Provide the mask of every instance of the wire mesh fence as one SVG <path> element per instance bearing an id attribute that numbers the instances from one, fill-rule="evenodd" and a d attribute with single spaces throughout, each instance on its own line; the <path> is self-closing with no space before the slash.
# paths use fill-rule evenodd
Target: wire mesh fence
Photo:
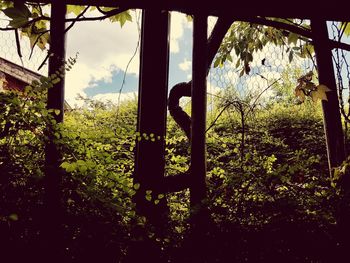
<path id="1" fill-rule="evenodd" d="M 18 89 L 25 84 L 30 84 L 33 80 L 37 80 L 42 75 L 47 75 L 48 68 L 46 64 L 42 65 L 48 53 L 44 50 L 41 50 L 37 47 L 31 48 L 28 38 L 22 37 L 20 32 L 18 32 L 17 38 L 14 30 L 5 30 L 8 24 L 8 22 L 4 15 L 0 15 L 0 20 L 0 37 L 0 71 L 2 74 L 1 80 L 6 77 L 8 83 L 9 80 L 17 83 L 10 83 Z M 3 90 L 3 85 L 0 86 Z"/>
<path id="2" fill-rule="evenodd" d="M 13 30 L 0 30 L 0 57 L 22 66 L 32 71 L 42 74 L 47 74 L 47 63 L 39 70 L 38 69 L 44 60 L 47 55 L 47 50 L 41 50 L 37 47 L 31 48 L 29 41 L 27 37 L 22 37 L 20 32 L 19 35 L 19 42 L 20 46 L 18 47 L 16 43 L 16 39 L 15 34 Z M 2 14 L 0 20 L 0 28 L 7 28 L 8 22 Z M 22 57 L 20 57 L 18 53 L 19 48 Z"/>
<path id="3" fill-rule="evenodd" d="M 255 104 L 254 108 L 257 109 L 267 105 L 269 100 L 276 96 L 276 86 L 285 86 L 286 90 L 294 88 L 285 84 L 282 75 L 288 72 L 293 76 L 296 86 L 298 77 L 295 72 L 297 72 L 302 75 L 310 71 L 315 71 L 314 57 L 302 58 L 294 56 L 293 61 L 289 59 L 284 47 L 269 44 L 253 55 L 254 59 L 250 64 L 250 73 L 241 75 L 241 68 L 236 65 L 237 57 L 232 51 L 233 62 L 229 63 L 225 63 L 220 67 L 214 67 L 212 64 L 208 79 L 208 99 L 209 104 L 208 111 L 209 116 L 213 114 L 215 97 L 217 101 L 219 90 L 223 97 L 241 101 L 249 101 Z M 28 38 L 19 36 L 19 41 L 16 43 L 16 38 L 13 30 L 6 31 L 1 29 L 0 34 L 0 44 L 1 72 L 6 74 L 12 71 L 13 75 L 20 75 L 29 83 L 39 75 L 36 74 L 47 75 L 47 65 L 45 65 L 38 70 L 40 66 L 43 62 L 47 54 L 45 50 L 43 51 L 36 47 L 32 50 Z M 349 64 L 349 52 L 338 49 L 334 51 L 334 60 L 340 98 L 341 109 L 345 120 L 345 129 L 350 119 L 347 103 L 348 98 L 350 73 Z M 346 40 L 344 36 L 344 31 L 341 23 L 332 22 L 330 25 L 330 37 L 336 40 Z M 209 34 L 216 23 L 216 18 L 210 16 L 209 21 Z M 6 28 L 8 22 L 4 16 L 0 17 L 0 28 Z M 20 52 L 22 56 L 18 56 Z"/>
<path id="4" fill-rule="evenodd" d="M 348 140 L 348 135 L 350 119 L 350 106 L 349 101 L 350 89 L 350 52 L 345 50 L 339 49 L 333 49 L 333 59 L 335 71 L 339 100 L 341 115 L 344 121 L 343 122 L 346 143 Z M 344 35 L 346 24 L 348 23 L 334 22 L 329 23 L 330 30 L 329 34 L 332 39 L 336 41 L 348 43 L 350 42 L 349 38 Z"/>
<path id="5" fill-rule="evenodd" d="M 253 107 L 257 109 L 268 105 L 269 100 L 273 100 L 277 94 L 276 86 L 283 86 L 286 93 L 293 93 L 299 77 L 310 71 L 315 71 L 314 57 L 309 57 L 303 58 L 295 56 L 291 59 L 289 58 L 285 47 L 272 44 L 267 44 L 263 49 L 253 54 L 253 60 L 249 65 L 249 73 L 242 74 L 242 65 L 239 65 L 239 59 L 233 50 L 231 54 L 233 62 L 229 62 L 214 68 L 214 61 L 208 76 L 209 105 L 213 104 L 214 99 L 218 94 L 211 94 L 219 91 L 224 100 L 233 100 L 250 103 L 249 107 Z M 209 28 L 213 28 L 216 19 L 209 19 Z M 289 83 L 284 83 L 288 80 L 284 76 L 291 75 L 288 79 Z M 208 109 L 214 109 L 213 106 Z M 301 45 L 305 43 L 297 43 Z M 290 81 L 294 81 L 294 85 Z"/>

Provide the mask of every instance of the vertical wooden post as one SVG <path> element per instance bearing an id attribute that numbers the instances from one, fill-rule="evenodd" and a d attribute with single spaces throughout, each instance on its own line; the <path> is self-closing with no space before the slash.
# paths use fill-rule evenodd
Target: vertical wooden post
<path id="1" fill-rule="evenodd" d="M 342 126 L 337 91 L 332 56 L 331 48 L 329 45 L 329 39 L 326 20 L 320 19 L 315 19 L 317 18 L 311 20 L 311 28 L 312 32 L 314 49 L 315 49 L 318 72 L 319 79 L 319 83 L 327 86 L 331 91 L 326 93 L 328 101 L 322 101 L 324 120 L 324 127 L 326 139 L 327 149 L 329 168 L 331 173 L 331 169 L 341 164 L 345 158 L 345 151 Z"/>
<path id="2" fill-rule="evenodd" d="M 169 13 L 166 11 L 154 9 L 143 10 L 142 17 L 142 27 L 140 69 L 138 111 L 138 117 L 137 130 L 141 136 L 141 140 L 137 141 L 135 161 L 135 182 L 140 183 L 140 188 L 135 197 L 136 204 L 139 212 L 143 214 L 154 224 L 161 224 L 162 218 L 166 215 L 167 207 L 165 199 L 161 199 L 159 203 L 155 205 L 154 201 L 158 194 L 158 187 L 162 182 L 164 178 L 165 156 L 165 141 L 166 127 L 168 80 L 169 32 Z M 152 201 L 146 200 L 145 195 L 146 191 L 152 191 Z"/>
<path id="3" fill-rule="evenodd" d="M 206 197 L 206 141 L 205 137 L 206 123 L 206 105 L 207 101 L 206 92 L 207 58 L 207 16 L 202 14 L 195 14 L 193 21 L 193 41 L 192 72 L 192 103 L 191 116 L 192 120 L 191 133 L 191 169 L 190 192 L 190 197 L 191 207 L 195 210 L 200 207 L 202 202 Z"/>
<path id="4" fill-rule="evenodd" d="M 46 238 L 44 245 L 46 249 L 45 254 L 49 262 L 62 262 L 63 245 L 63 241 L 61 225 L 62 223 L 61 187 L 62 172 L 60 168 L 61 158 L 61 154 L 57 146 L 54 142 L 54 132 L 55 126 L 49 125 L 47 134 L 49 138 L 45 148 L 45 178 L 46 182 L 45 187 L 45 208 L 46 206 L 44 218 L 44 234 Z M 64 66 L 65 54 L 65 22 L 66 8 L 65 1 L 53 1 L 51 5 L 51 14 L 50 35 L 51 39 L 50 50 L 51 56 L 49 60 L 49 76 L 59 70 Z M 52 115 L 57 123 L 63 122 L 64 90 L 64 77 L 61 77 L 61 81 L 49 88 L 47 106 L 48 109 L 59 109 L 61 113 Z"/>

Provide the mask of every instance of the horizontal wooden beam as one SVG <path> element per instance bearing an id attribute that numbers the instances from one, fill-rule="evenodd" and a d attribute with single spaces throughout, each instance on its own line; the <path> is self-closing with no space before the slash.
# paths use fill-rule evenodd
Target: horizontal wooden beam
<path id="1" fill-rule="evenodd" d="M 316 7 L 312 1 L 297 0 L 284 5 L 280 0 L 250 1 L 240 1 L 235 4 L 235 2 L 228 0 L 202 1 L 199 6 L 197 1 L 179 0 L 148 1 L 142 0 L 59 0 L 74 5 L 82 5 L 118 7 L 133 9 L 137 8 L 142 9 L 150 9 L 154 8 L 163 10 L 183 12 L 189 14 L 195 14 L 199 10 L 204 14 L 217 16 L 222 15 L 227 16 L 233 16 L 237 20 L 240 18 L 247 18 L 255 16 L 289 18 L 301 18 L 306 19 L 315 14 L 320 18 L 327 20 L 338 21 L 350 21 L 348 9 L 341 0 L 336 0 L 331 3 L 325 2 L 319 2 Z M 53 0 L 31 0 L 26 2 L 50 3 Z M 24 0 L 16 0 L 19 1 L 26 1 Z"/>

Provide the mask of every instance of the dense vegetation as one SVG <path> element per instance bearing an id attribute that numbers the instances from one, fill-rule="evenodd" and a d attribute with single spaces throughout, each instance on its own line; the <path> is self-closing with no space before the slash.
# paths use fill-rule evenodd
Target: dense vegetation
<path id="1" fill-rule="evenodd" d="M 136 101 L 127 101 L 118 107 L 112 104 L 86 100 L 85 107 L 66 112 L 65 122 L 57 128 L 55 139 L 64 155 L 62 167 L 65 171 L 61 188 L 62 194 L 65 260 L 69 262 L 138 262 L 140 254 L 165 262 L 329 262 L 338 255 L 337 210 L 339 192 L 333 178 L 329 177 L 320 105 L 309 101 L 299 105 L 294 102 L 293 88 L 295 77 L 284 73 L 282 84 L 273 87 L 269 99 L 256 101 L 256 95 L 241 98 L 228 87 L 226 93 L 218 94 L 208 118 L 207 146 L 208 154 L 208 196 L 207 205 L 212 218 L 202 239 L 195 244 L 190 235 L 188 190 L 159 197 L 155 201 L 146 195 L 148 201 L 158 203 L 161 198 L 167 198 L 170 209 L 169 221 L 161 233 L 149 226 L 144 217 L 136 214 L 132 197 L 139 187 L 132 180 L 135 140 L 156 137 L 135 134 L 137 105 Z M 47 136 L 46 123 L 52 123 L 51 115 L 45 108 L 45 93 L 42 85 L 36 84 L 21 95 L 14 92 L 2 93 L 0 107 L 1 132 L 0 145 L 0 244 L 3 258 L 9 257 L 16 262 L 38 258 L 43 241 L 42 235 L 44 196 L 44 149 Z M 189 166 L 189 146 L 186 136 L 169 117 L 166 145 L 166 174 L 171 175 L 186 171 Z"/>

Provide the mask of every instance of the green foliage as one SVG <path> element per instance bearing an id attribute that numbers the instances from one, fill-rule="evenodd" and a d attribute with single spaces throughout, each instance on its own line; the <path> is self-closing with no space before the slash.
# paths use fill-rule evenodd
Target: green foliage
<path id="1" fill-rule="evenodd" d="M 345 35 L 348 36 L 350 35 L 350 24 L 347 22 L 343 23 L 342 23 L 341 27 L 343 31 L 344 30 Z"/>
<path id="2" fill-rule="evenodd" d="M 251 66 L 250 65 L 254 58 L 254 54 L 269 45 L 281 47 L 282 52 L 287 53 L 290 62 L 292 61 L 295 55 L 302 58 L 310 57 L 309 56 L 314 53 L 313 46 L 304 41 L 300 41 L 305 39 L 301 36 L 292 32 L 288 32 L 277 28 L 264 26 L 262 25 L 245 22 L 234 22 L 225 37 L 219 49 L 214 62 L 214 67 L 223 66 L 226 61 L 233 62 L 235 63 L 236 68 L 240 69 L 240 77 L 244 74 L 249 74 L 251 70 Z M 282 19 L 274 18 L 269 20 L 283 23 L 287 25 L 290 24 L 296 26 L 295 21 L 287 19 Z M 304 28 L 309 28 L 309 25 L 301 21 Z M 298 41 L 301 42 L 297 45 Z"/>
<path id="3" fill-rule="evenodd" d="M 16 28 L 18 28 L 24 25 L 28 22 L 30 17 L 32 16 L 30 11 L 27 6 L 21 3 L 15 7 L 9 7 L 3 10 L 3 13 L 10 18 L 11 18 L 11 21 L 9 22 L 9 26 Z"/>
<path id="4" fill-rule="evenodd" d="M 316 86 L 312 81 L 313 76 L 313 72 L 311 71 L 297 79 L 298 85 L 295 89 L 295 94 L 298 98 L 301 103 L 305 102 L 305 97 L 307 96 L 311 97 L 315 103 L 318 99 L 328 101 L 326 92 L 332 91 L 326 86 L 321 84 L 321 85 Z"/>
<path id="5" fill-rule="evenodd" d="M 339 189 L 335 182 L 337 178 L 329 178 L 320 105 L 306 103 L 298 105 L 293 103 L 294 84 L 301 72 L 296 71 L 292 74 L 282 74 L 283 83 L 273 87 L 272 101 L 253 107 L 256 98 L 238 98 L 233 91 L 227 93 L 232 95 L 217 99 L 213 108 L 213 117 L 223 112 L 207 133 L 207 168 L 208 198 L 206 205 L 213 221 L 204 237 L 212 240 L 208 250 L 204 252 L 212 262 L 224 262 L 229 256 L 239 262 L 249 258 L 249 262 L 255 262 L 253 256 L 257 254 L 262 261 L 272 260 L 280 253 L 293 261 L 308 257 L 315 261 L 322 259 L 323 253 L 313 253 L 312 249 L 295 251 L 301 241 L 306 247 L 304 238 L 293 244 L 293 235 L 301 235 L 319 245 L 327 235 L 333 235 L 327 246 L 337 242 L 337 236 L 332 232 L 336 221 L 335 214 L 336 202 L 339 198 Z M 67 254 L 70 260 L 88 261 L 96 252 L 111 259 L 110 252 L 122 262 L 126 255 L 132 255 L 132 244 L 146 245 L 149 241 L 165 253 L 164 258 L 173 262 L 186 262 L 191 254 L 185 249 L 191 233 L 190 223 L 191 218 L 188 189 L 180 192 L 168 194 L 154 194 L 149 188 L 145 192 L 145 199 L 157 205 L 164 199 L 168 201 L 170 213 L 167 232 L 160 234 L 141 217 L 136 214 L 133 197 L 141 185 L 133 183 L 135 141 L 142 140 L 155 141 L 159 139 L 153 134 L 135 134 L 137 106 L 136 101 L 123 102 L 121 106 L 85 99 L 85 106 L 65 112 L 65 122 L 54 127 L 55 140 L 63 154 L 61 168 L 65 170 L 62 183 L 65 231 Z M 35 240 L 40 239 L 40 213 L 43 202 L 44 168 L 44 150 L 47 139 L 47 125 L 51 124 L 57 110 L 46 111 L 46 92 L 62 72 L 28 86 L 23 94 L 13 92 L 1 93 L 0 114 L 0 152 L 0 187 L 1 193 L 0 227 L 11 233 L 3 236 L 7 240 L 21 240 L 35 246 Z M 185 172 L 190 168 L 189 141 L 173 120 L 168 118 L 166 143 L 166 176 L 172 176 Z M 253 243 L 258 237 L 271 242 Z M 349 168 L 344 164 L 335 177 Z M 256 251 L 247 257 L 249 249 Z M 109 247 L 105 244 L 117 244 Z M 285 254 L 292 250 L 294 254 Z"/>

